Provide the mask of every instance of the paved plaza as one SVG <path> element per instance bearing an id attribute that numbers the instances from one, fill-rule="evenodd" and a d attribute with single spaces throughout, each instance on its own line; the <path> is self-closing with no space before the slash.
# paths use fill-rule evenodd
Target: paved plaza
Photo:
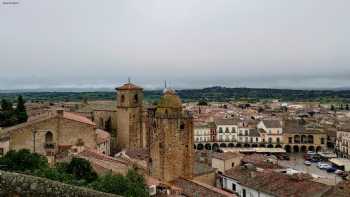
<path id="1" fill-rule="evenodd" d="M 310 166 L 305 165 L 304 162 L 303 154 L 297 153 L 299 154 L 289 154 L 290 158 L 290 160 L 285 160 L 281 161 L 281 160 L 278 161 L 279 165 L 284 166 L 282 167 L 290 168 L 294 169 L 298 171 L 302 171 L 307 173 L 312 174 L 316 181 L 322 183 L 329 185 L 334 185 L 337 183 L 341 182 L 343 179 L 334 173 L 329 173 L 325 170 L 322 170 L 317 167 L 317 163 L 312 163 L 312 165 Z"/>

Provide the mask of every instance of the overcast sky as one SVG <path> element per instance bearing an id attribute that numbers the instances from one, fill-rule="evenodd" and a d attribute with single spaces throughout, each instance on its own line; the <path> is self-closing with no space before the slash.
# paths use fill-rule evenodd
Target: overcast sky
<path id="1" fill-rule="evenodd" d="M 344 0 L 124 0 L 0 0 L 0 89 L 46 88 L 69 87 L 94 88 L 99 87 L 114 87 L 126 81 L 129 75 L 135 83 L 148 88 L 162 87 L 164 79 L 168 81 L 174 88 L 193 88 L 217 85 L 235 87 L 309 88 L 350 87 L 350 0 Z M 11 1 L 19 4 L 6 4 Z"/>

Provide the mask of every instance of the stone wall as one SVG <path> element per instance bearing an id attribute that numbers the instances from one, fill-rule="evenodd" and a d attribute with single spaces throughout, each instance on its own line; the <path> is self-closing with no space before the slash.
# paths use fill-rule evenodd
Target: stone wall
<path id="1" fill-rule="evenodd" d="M 42 178 L 10 172 L 0 171 L 0 196 L 15 197 L 62 197 L 60 196 L 70 197 L 118 197 L 118 195 L 104 193 L 89 189 L 65 184 L 58 182 Z"/>

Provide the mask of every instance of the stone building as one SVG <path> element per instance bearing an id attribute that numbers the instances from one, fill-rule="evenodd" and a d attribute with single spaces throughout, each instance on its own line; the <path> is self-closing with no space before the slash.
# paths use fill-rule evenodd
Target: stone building
<path id="1" fill-rule="evenodd" d="M 42 155 L 48 156 L 49 159 L 54 159 L 55 155 L 69 149 L 77 150 L 81 147 L 96 149 L 97 147 L 97 142 L 98 130 L 96 130 L 96 125 L 92 121 L 85 117 L 68 112 L 65 112 L 60 109 L 56 111 L 49 113 L 27 122 L 11 127 L 4 129 L 1 135 L 1 140 L 7 140 L 9 144 L 9 150 L 29 149 L 30 151 L 38 153 Z M 101 150 L 101 151 L 106 153 L 110 150 Z"/>
<path id="2" fill-rule="evenodd" d="M 194 136 L 193 131 L 193 118 L 191 114 L 183 110 L 182 102 L 173 89 L 166 89 L 157 106 L 147 106 L 143 104 L 143 89 L 129 82 L 118 88 L 116 88 L 117 92 L 117 116 L 116 145 L 123 151 L 130 152 L 134 152 L 135 157 L 140 158 L 140 156 L 146 161 L 149 175 L 162 181 L 169 182 L 180 177 L 188 178 L 192 178 L 193 170 L 193 150 L 194 145 L 193 140 Z M 147 156 L 142 157 L 146 153 Z"/>
<path id="3" fill-rule="evenodd" d="M 127 83 L 117 89 L 116 87 L 117 93 L 117 144 L 121 149 L 128 148 L 141 148 L 145 147 L 145 140 L 143 131 L 142 127 L 143 103 L 143 89 L 131 83 Z"/>
<path id="4" fill-rule="evenodd" d="M 303 121 L 299 120 L 285 120 L 284 123 L 284 130 L 283 139 L 284 149 L 288 152 L 299 152 L 314 151 L 318 151 L 325 150 L 327 145 L 326 142 L 327 138 L 327 134 L 320 128 L 319 128 L 314 125 L 306 125 Z"/>
<path id="5" fill-rule="evenodd" d="M 193 159 L 194 155 L 193 142 L 193 118 L 190 114 L 182 110 L 182 102 L 172 89 L 166 89 L 163 96 L 161 98 L 157 107 L 149 111 L 148 118 L 149 132 L 148 136 L 149 142 L 150 160 L 149 164 L 150 170 L 150 175 L 159 178 L 160 180 L 168 182 L 180 177 L 187 178 L 192 178 L 193 168 Z"/>

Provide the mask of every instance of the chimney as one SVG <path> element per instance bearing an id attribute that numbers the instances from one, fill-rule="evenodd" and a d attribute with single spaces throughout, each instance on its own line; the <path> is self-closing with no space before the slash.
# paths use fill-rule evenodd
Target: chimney
<path id="1" fill-rule="evenodd" d="M 63 109 L 57 109 L 56 111 L 58 116 L 61 117 L 63 117 L 64 111 Z"/>

